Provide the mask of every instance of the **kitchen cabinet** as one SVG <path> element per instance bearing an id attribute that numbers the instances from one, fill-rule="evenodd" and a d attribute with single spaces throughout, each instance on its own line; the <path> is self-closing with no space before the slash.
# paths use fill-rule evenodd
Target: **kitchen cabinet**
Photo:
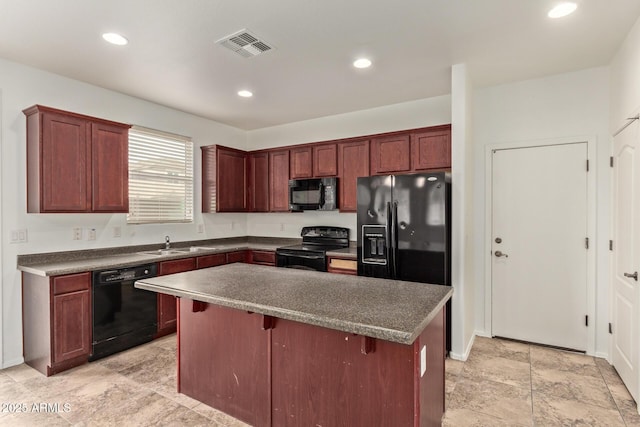
<path id="1" fill-rule="evenodd" d="M 312 146 L 307 145 L 299 146 L 291 149 L 289 154 L 290 158 L 290 179 L 312 178 L 313 174 L 312 152 L 313 152 Z"/>
<path id="2" fill-rule="evenodd" d="M 338 161 L 339 183 L 339 196 L 340 202 L 339 207 L 341 212 L 355 212 L 357 209 L 357 177 L 369 176 L 370 167 L 369 144 L 369 140 L 359 140 L 361 141 L 343 142 L 338 144 Z"/>
<path id="3" fill-rule="evenodd" d="M 27 120 L 27 213 L 53 213 L 128 212 L 128 131 L 130 125 L 108 121 L 38 105 L 23 110 Z"/>
<path id="4" fill-rule="evenodd" d="M 175 296 L 158 293 L 157 306 L 158 304 L 158 328 L 157 337 L 176 332 L 177 318 L 177 300 Z M 160 262 L 158 272 L 159 276 L 183 272 L 196 269 L 196 257 Z"/>
<path id="5" fill-rule="evenodd" d="M 250 250 L 249 253 L 249 263 L 254 264 L 266 265 L 271 266 L 276 266 L 276 256 L 275 252 L 271 251 L 255 250 Z"/>
<path id="6" fill-rule="evenodd" d="M 313 177 L 333 177 L 338 175 L 337 164 L 337 144 L 333 143 L 328 144 L 319 144 L 313 146 Z"/>
<path id="7" fill-rule="evenodd" d="M 227 263 L 227 257 L 225 253 L 216 254 L 200 256 L 196 258 L 196 269 L 198 269 L 223 265 Z"/>
<path id="8" fill-rule="evenodd" d="M 332 256 L 328 256 L 327 271 L 330 273 L 342 274 L 353 275 L 357 275 L 357 260 L 348 258 L 344 258 Z"/>
<path id="9" fill-rule="evenodd" d="M 269 153 L 266 152 L 249 153 L 249 211 L 254 212 L 269 212 Z"/>
<path id="10" fill-rule="evenodd" d="M 411 151 L 411 142 L 409 133 L 397 135 L 374 138 L 371 141 L 371 174 L 374 175 L 378 174 L 407 173 L 411 170 L 411 161 L 410 157 Z"/>
<path id="11" fill-rule="evenodd" d="M 239 262 L 243 263 L 246 262 L 247 258 L 247 251 L 243 250 L 239 251 L 236 251 L 227 253 L 227 263 L 234 263 Z"/>
<path id="12" fill-rule="evenodd" d="M 274 150 L 269 152 L 269 212 L 285 212 L 289 211 L 289 196 L 288 192 L 289 170 L 289 150 Z"/>
<path id="13" fill-rule="evenodd" d="M 51 375 L 87 362 L 91 351 L 91 273 L 86 272 L 53 277 L 46 277 L 23 273 L 23 355 L 26 363 L 47 376 Z"/>
<path id="14" fill-rule="evenodd" d="M 451 130 L 449 125 L 445 126 L 436 127 L 432 130 L 414 133 L 411 134 L 411 147 L 412 171 L 419 171 L 439 169 L 451 169 Z"/>
<path id="15" fill-rule="evenodd" d="M 248 154 L 244 151 L 218 145 L 202 147 L 202 212 L 206 213 L 219 212 L 247 212 L 248 190 L 247 180 L 248 164 Z"/>

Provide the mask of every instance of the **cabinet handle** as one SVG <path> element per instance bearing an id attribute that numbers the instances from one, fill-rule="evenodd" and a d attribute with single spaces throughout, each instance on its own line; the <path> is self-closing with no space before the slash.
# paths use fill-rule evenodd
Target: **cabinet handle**
<path id="1" fill-rule="evenodd" d="M 630 273 L 624 273 L 624 276 L 629 278 L 633 278 L 636 281 L 638 281 L 638 273 L 637 271 L 632 274 Z"/>

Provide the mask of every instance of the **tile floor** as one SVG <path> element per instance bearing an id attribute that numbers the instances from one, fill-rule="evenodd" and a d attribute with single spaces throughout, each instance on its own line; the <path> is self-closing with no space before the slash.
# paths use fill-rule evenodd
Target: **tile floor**
<path id="1" fill-rule="evenodd" d="M 447 359 L 446 372 L 447 410 L 443 419 L 443 426 L 640 426 L 640 420 L 635 404 L 613 369 L 606 360 L 498 339 L 477 338 L 467 363 Z M 175 391 L 175 334 L 125 352 L 47 378 L 24 364 L 0 371 L 0 426 L 147 426 L 151 425 L 174 426 L 216 426 L 239 427 L 247 425 Z M 27 412 L 15 412 L 24 408 Z"/>

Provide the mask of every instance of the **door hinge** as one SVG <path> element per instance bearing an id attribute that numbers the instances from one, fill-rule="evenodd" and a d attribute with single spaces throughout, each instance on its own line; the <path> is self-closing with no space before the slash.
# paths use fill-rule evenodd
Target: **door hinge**
<path id="1" fill-rule="evenodd" d="M 585 239 L 585 248 L 588 249 L 589 249 L 589 239 L 587 236 Z"/>
<path id="2" fill-rule="evenodd" d="M 589 326 L 589 322 L 588 315 L 585 315 L 585 326 Z"/>
<path id="3" fill-rule="evenodd" d="M 608 330 L 609 334 L 612 334 L 612 325 L 610 322 L 608 325 Z"/>
<path id="4" fill-rule="evenodd" d="M 609 240 L 609 250 L 612 251 L 613 251 L 613 241 L 611 240 Z"/>
<path id="5" fill-rule="evenodd" d="M 614 165 L 614 158 L 612 155 L 610 158 L 610 167 L 612 167 L 613 169 Z"/>
<path id="6" fill-rule="evenodd" d="M 586 160 L 586 170 L 588 173 L 589 169 L 589 160 Z"/>

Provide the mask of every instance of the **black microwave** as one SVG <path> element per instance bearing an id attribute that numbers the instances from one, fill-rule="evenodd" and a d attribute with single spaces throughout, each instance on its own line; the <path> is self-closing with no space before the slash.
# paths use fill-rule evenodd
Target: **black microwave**
<path id="1" fill-rule="evenodd" d="M 317 178 L 315 179 L 301 179 L 289 181 L 289 207 L 292 211 L 315 210 L 334 210 L 338 208 L 337 178 Z"/>

